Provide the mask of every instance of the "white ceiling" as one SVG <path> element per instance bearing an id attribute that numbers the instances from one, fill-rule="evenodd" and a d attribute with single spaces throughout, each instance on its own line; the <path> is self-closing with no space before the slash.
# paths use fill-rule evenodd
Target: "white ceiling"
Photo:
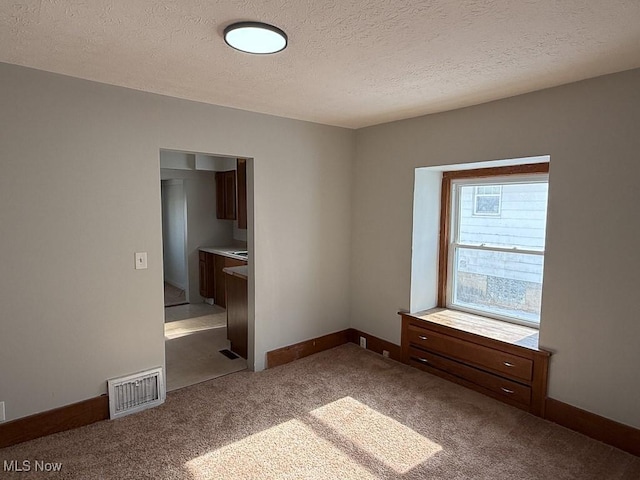
<path id="1" fill-rule="evenodd" d="M 171 96 L 327 124 L 354 128 L 466 106 L 640 66 L 640 0 L 345 0 L 339 1 L 269 0 L 4 0 L 0 2 L 0 61 Z M 284 29 L 290 38 L 287 50 L 272 56 L 250 56 L 227 47 L 222 39 L 222 30 L 230 23 L 242 20 L 264 21 Z"/>

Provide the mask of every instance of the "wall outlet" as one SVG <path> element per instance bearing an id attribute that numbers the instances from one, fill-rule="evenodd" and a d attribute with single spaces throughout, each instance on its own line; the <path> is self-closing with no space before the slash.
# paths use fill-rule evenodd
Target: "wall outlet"
<path id="1" fill-rule="evenodd" d="M 359 340 L 360 344 L 360 347 L 365 348 L 366 350 L 367 346 L 367 342 L 366 337 L 362 336 L 361 335 Z"/>
<path id="2" fill-rule="evenodd" d="M 389 355 L 389 351 L 385 350 L 384 349 L 382 353 L 383 357 L 387 357 L 388 359 Z"/>
<path id="3" fill-rule="evenodd" d="M 5 413 L 5 402 L 3 401 L 4 402 L 0 402 L 0 422 L 4 422 L 6 418 Z"/>

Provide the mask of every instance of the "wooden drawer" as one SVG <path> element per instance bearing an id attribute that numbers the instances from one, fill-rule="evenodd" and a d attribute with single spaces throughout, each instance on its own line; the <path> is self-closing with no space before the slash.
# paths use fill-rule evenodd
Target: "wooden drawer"
<path id="1" fill-rule="evenodd" d="M 470 363 L 484 369 L 516 379 L 528 382 L 532 381 L 533 365 L 532 360 L 521 357 L 438 333 L 411 324 L 408 328 L 409 343 L 462 361 Z"/>
<path id="2" fill-rule="evenodd" d="M 414 347 L 410 347 L 409 352 L 410 365 L 418 367 L 427 371 L 431 368 L 443 371 L 468 381 L 493 393 L 506 398 L 523 406 L 528 408 L 531 402 L 531 388 L 504 378 L 449 359 L 436 354 L 421 350 Z"/>
<path id="3" fill-rule="evenodd" d="M 202 261 L 206 261 L 207 257 L 207 253 L 201 250 L 199 252 L 199 260 Z"/>

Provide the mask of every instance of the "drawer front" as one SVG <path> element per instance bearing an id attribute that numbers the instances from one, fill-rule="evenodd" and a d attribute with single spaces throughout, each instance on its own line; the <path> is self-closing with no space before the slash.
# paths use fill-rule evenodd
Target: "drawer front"
<path id="1" fill-rule="evenodd" d="M 207 254 L 206 252 L 200 251 L 199 252 L 199 260 L 204 261 L 206 260 Z"/>
<path id="2" fill-rule="evenodd" d="M 421 368 L 428 371 L 428 367 L 438 369 L 466 380 L 485 389 L 516 402 L 524 406 L 529 406 L 531 401 L 531 388 L 526 386 L 458 362 L 438 355 L 410 347 L 409 352 L 410 364 Z"/>
<path id="3" fill-rule="evenodd" d="M 247 265 L 247 261 L 243 260 L 240 260 L 228 257 L 224 257 L 224 265 L 225 267 L 229 267 L 242 266 Z"/>
<path id="4" fill-rule="evenodd" d="M 464 361 L 472 363 L 482 368 L 486 368 L 497 373 L 504 374 L 512 378 L 528 382 L 532 381 L 533 364 L 532 360 L 528 359 L 476 344 L 450 336 L 437 333 L 409 324 L 409 342 L 414 345 Z"/>

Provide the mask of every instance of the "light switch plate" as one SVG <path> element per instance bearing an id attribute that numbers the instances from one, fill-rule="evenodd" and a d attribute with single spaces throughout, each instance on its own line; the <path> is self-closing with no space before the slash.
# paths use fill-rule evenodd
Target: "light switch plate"
<path id="1" fill-rule="evenodd" d="M 147 252 L 136 252 L 135 255 L 135 269 L 147 269 Z"/>
<path id="2" fill-rule="evenodd" d="M 0 422 L 4 422 L 6 418 L 5 413 L 5 402 L 3 401 L 1 402 L 0 403 Z"/>

